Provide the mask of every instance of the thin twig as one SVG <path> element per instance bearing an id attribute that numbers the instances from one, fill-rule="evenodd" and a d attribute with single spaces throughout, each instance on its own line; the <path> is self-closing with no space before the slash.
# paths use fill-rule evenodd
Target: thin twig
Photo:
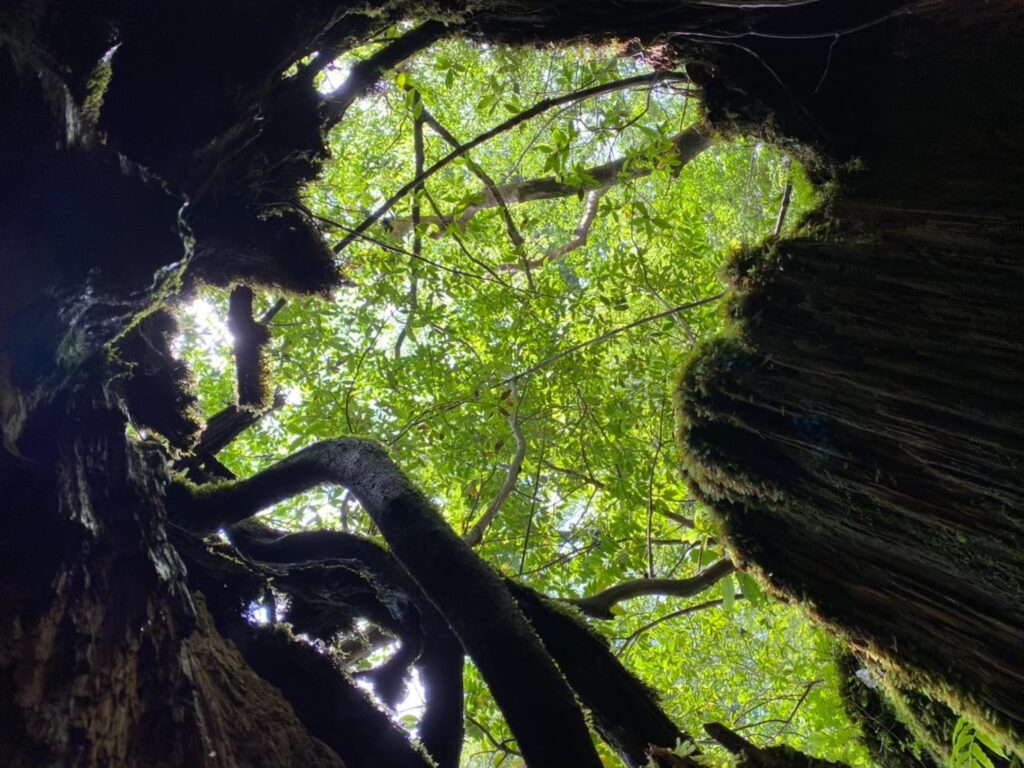
<path id="1" fill-rule="evenodd" d="M 371 340 L 362 351 L 358 359 L 351 383 L 347 388 L 343 400 L 343 411 L 347 429 L 349 434 L 354 434 L 354 430 L 350 412 L 350 404 L 353 393 L 358 382 L 358 378 L 365 360 L 370 351 L 374 348 L 376 342 L 383 330 L 385 324 L 382 323 L 374 334 Z"/>
<path id="2" fill-rule="evenodd" d="M 467 720 L 478 729 L 497 750 L 507 755 L 521 756 L 521 753 L 507 746 L 508 742 L 512 739 L 506 739 L 500 742 L 490 733 L 490 731 L 474 718 L 467 715 Z"/>
<path id="3" fill-rule="evenodd" d="M 641 626 L 627 637 L 620 648 L 616 653 L 617 657 L 624 655 L 639 638 L 643 634 L 661 623 L 677 618 L 722 605 L 723 601 L 721 598 L 707 601 L 673 611 Z M 737 599 L 742 598 L 738 594 Z"/>
<path id="4" fill-rule="evenodd" d="M 773 236 L 778 237 L 782 231 L 787 213 L 790 205 L 793 188 L 792 182 L 787 182 L 784 192 L 773 233 Z"/>
<path id="5" fill-rule="evenodd" d="M 663 297 L 651 283 L 646 261 L 643 257 L 642 252 L 638 252 L 637 260 L 642 272 L 644 284 L 647 291 L 656 301 L 666 309 L 670 309 L 673 305 Z M 691 344 L 696 342 L 697 338 L 697 334 L 686 320 L 681 316 L 677 314 L 672 317 L 686 334 Z"/>
<path id="6" fill-rule="evenodd" d="M 648 504 L 646 526 L 646 541 L 647 575 L 651 580 L 656 577 L 655 573 L 653 551 L 653 516 L 654 512 L 653 493 L 654 479 L 656 472 L 657 464 L 663 445 L 661 435 L 663 427 L 665 411 L 665 401 L 660 409 L 656 450 L 651 462 L 651 466 L 648 481 Z"/>
<path id="7" fill-rule="evenodd" d="M 537 498 L 542 467 L 544 463 L 543 457 L 546 450 L 546 443 L 543 442 L 540 457 L 535 474 L 533 490 L 530 507 L 517 574 L 520 577 L 522 577 L 529 545 L 535 511 L 536 511 Z"/>
<path id="8" fill-rule="evenodd" d="M 418 90 L 414 94 L 413 107 L 414 161 L 415 175 L 419 175 L 423 172 L 425 153 L 424 148 L 422 102 Z M 406 319 L 396 339 L 394 347 L 394 355 L 396 359 L 400 357 L 402 346 L 412 324 L 417 307 L 417 270 L 415 262 L 410 268 L 410 284 L 408 298 L 408 310 Z M 414 192 L 412 208 L 413 243 L 412 250 L 414 260 L 422 259 L 422 234 L 419 227 L 421 216 L 420 196 L 423 188 L 421 184 Z M 417 105 L 420 110 L 417 114 Z"/>
<path id="9" fill-rule="evenodd" d="M 677 313 L 702 306 L 721 299 L 726 293 L 721 292 L 716 295 L 678 306 L 660 313 L 642 318 L 570 347 L 545 359 L 524 371 L 505 378 L 499 383 L 504 384 L 511 383 L 529 375 L 561 359 L 590 346 L 603 342 L 633 328 L 671 316 Z"/>
<path id="10" fill-rule="evenodd" d="M 523 292 L 529 294 L 535 294 L 536 292 L 518 288 L 502 279 L 492 267 L 485 261 L 473 255 L 461 237 L 456 233 L 452 231 L 452 237 L 461 251 L 469 261 L 478 266 L 491 276 L 495 282 L 510 290 Z M 439 206 L 430 193 L 424 188 L 424 195 L 438 220 L 444 223 L 446 228 L 451 219 L 446 218 L 442 213 Z"/>
<path id="11" fill-rule="evenodd" d="M 496 182 L 481 165 L 466 155 L 466 165 L 484 184 L 495 198 L 501 208 L 510 240 L 516 249 L 521 248 L 525 242 L 517 227 L 499 188 Z M 421 113 L 424 122 L 455 150 L 461 149 L 462 143 L 424 107 Z M 417 175 L 423 172 L 421 168 L 417 170 Z"/>
<path id="12" fill-rule="evenodd" d="M 498 492 L 485 511 L 464 536 L 463 540 L 471 547 L 476 546 L 481 542 L 487 530 L 493 522 L 505 502 L 514 489 L 523 465 L 527 449 L 527 444 L 518 417 L 523 397 L 513 385 L 512 396 L 516 399 L 508 416 L 508 422 L 516 443 L 516 451 L 510 464 L 504 481 Z"/>
<path id="13" fill-rule="evenodd" d="M 814 688 L 818 685 L 825 682 L 819 678 L 808 683 L 802 694 L 783 724 L 776 732 L 775 738 L 781 736 L 791 724 L 798 711 Z"/>
<path id="14" fill-rule="evenodd" d="M 407 256 L 440 270 L 459 276 L 497 284 L 511 291 L 532 295 L 534 292 L 519 288 L 506 282 L 489 270 L 487 275 L 479 274 L 444 265 L 380 239 L 360 232 L 356 237 L 389 251 Z M 315 213 L 304 205 L 290 201 L 274 202 L 274 206 L 284 205 L 296 209 L 311 219 L 336 228 L 352 235 L 356 231 L 336 220 Z"/>

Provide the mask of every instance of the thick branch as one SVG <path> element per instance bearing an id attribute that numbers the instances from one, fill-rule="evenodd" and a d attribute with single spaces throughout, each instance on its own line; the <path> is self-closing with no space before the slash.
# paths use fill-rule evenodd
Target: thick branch
<path id="1" fill-rule="evenodd" d="M 647 752 L 652 745 L 673 748 L 678 740 L 687 740 L 687 735 L 662 711 L 655 693 L 626 669 L 609 650 L 605 640 L 564 607 L 530 589 L 509 580 L 508 585 L 522 609 L 583 704 L 590 712 L 595 726 L 603 738 L 630 767 L 647 765 Z"/>
<path id="2" fill-rule="evenodd" d="M 502 206 L 577 196 L 581 191 L 578 185 L 564 183 L 552 176 L 507 183 L 499 186 L 489 185 L 480 194 L 480 200 L 467 207 L 456 221 L 461 229 L 480 211 Z M 629 158 L 619 158 L 612 161 L 586 169 L 584 173 L 596 180 L 596 184 L 591 191 L 606 190 L 622 182 L 642 178 L 653 172 L 654 166 L 634 162 Z M 671 150 L 663 156 L 678 164 L 676 170 L 687 164 L 712 144 L 710 130 L 705 125 L 695 125 L 671 137 Z M 389 225 L 393 234 L 403 235 L 412 224 L 406 219 L 396 219 Z M 436 217 L 425 217 L 422 222 L 436 224 L 443 230 L 447 224 Z"/>
<path id="3" fill-rule="evenodd" d="M 638 597 L 653 595 L 679 597 L 692 597 L 702 592 L 733 572 L 735 568 L 731 561 L 723 559 L 709 566 L 692 577 L 685 579 L 637 579 L 621 583 L 589 597 L 567 601 L 591 617 L 602 619 L 613 619 L 611 609 L 620 602 Z"/>
<path id="4" fill-rule="evenodd" d="M 272 403 L 268 382 L 266 348 L 270 340 L 270 333 L 266 326 L 253 317 L 253 291 L 246 286 L 236 286 L 230 295 L 227 323 L 234 340 L 234 354 L 236 365 L 238 405 L 243 408 L 265 409 Z"/>
<path id="5" fill-rule="evenodd" d="M 214 456 L 226 447 L 247 429 L 257 423 L 262 417 L 284 405 L 285 399 L 282 394 L 276 393 L 269 409 L 261 410 L 230 405 L 210 417 L 193 451 L 196 456 L 206 458 Z"/>
<path id="6" fill-rule="evenodd" d="M 428 768 L 430 762 L 422 751 L 413 747 L 405 733 L 385 716 L 347 676 L 335 667 L 331 660 L 308 645 L 291 639 L 284 630 L 241 628 L 228 634 L 253 670 L 281 691 L 311 733 L 336 751 L 350 768 L 376 768 L 383 765 L 405 768 Z"/>
<path id="7" fill-rule="evenodd" d="M 443 615 L 477 665 L 532 766 L 600 766 L 599 761 L 574 696 L 499 578 L 451 529 L 440 514 L 412 484 L 378 444 L 363 439 L 345 438 L 315 444 L 246 480 L 196 490 L 182 484 L 169 488 L 168 503 L 177 521 L 196 531 L 209 532 L 242 520 L 269 506 L 320 484 L 338 484 L 348 488 L 367 511 L 400 562 Z"/>
<path id="8" fill-rule="evenodd" d="M 168 311 L 158 311 L 149 315 L 119 341 L 117 349 L 121 359 L 130 365 L 131 372 L 127 379 L 125 394 L 130 415 L 135 424 L 157 430 L 176 448 L 187 450 L 195 443 L 201 425 L 201 420 L 194 392 L 194 382 L 187 364 L 177 358 L 172 349 L 171 340 L 177 332 L 177 322 Z"/>
<path id="9" fill-rule="evenodd" d="M 378 544 L 354 535 L 332 531 L 315 531 L 284 534 L 251 520 L 230 527 L 231 542 L 247 557 L 267 563 L 301 564 L 310 569 L 322 569 L 330 564 L 352 564 L 380 589 L 393 594 L 383 600 L 398 609 L 396 617 L 402 646 L 391 659 L 372 673 L 375 690 L 387 703 L 400 689 L 409 663 L 414 663 L 420 668 L 426 696 L 426 710 L 419 729 L 422 744 L 440 768 L 457 768 L 461 751 L 463 727 L 463 649 L 443 619 L 390 553 Z M 403 605 L 402 592 L 417 606 L 420 615 L 416 620 L 417 638 L 402 633 L 401 621 L 410 613 Z M 276 585 L 289 592 L 292 585 L 287 578 L 275 578 Z M 338 590 L 331 588 L 331 595 L 339 595 Z M 421 645 L 418 634 L 421 629 L 423 640 Z"/>
<path id="10" fill-rule="evenodd" d="M 442 768 L 457 765 L 462 735 L 462 650 L 454 636 L 389 551 L 371 541 L 356 536 L 330 531 L 322 531 L 282 534 L 251 520 L 228 529 L 234 545 L 250 558 L 276 564 L 298 565 L 311 569 L 360 563 L 383 587 L 396 593 L 404 591 L 423 612 L 425 648 L 418 662 L 427 693 L 427 713 L 420 725 L 420 735 L 429 752 Z M 612 655 L 605 639 L 586 625 L 574 611 L 507 578 L 503 582 L 578 697 L 589 710 L 598 732 L 630 766 L 644 765 L 649 745 L 672 745 L 687 736 L 664 714 L 653 691 L 628 672 Z"/>
<path id="11" fill-rule="evenodd" d="M 365 693 L 326 656 L 319 653 L 308 643 L 297 642 L 285 628 L 254 627 L 244 619 L 242 609 L 261 592 L 265 584 L 266 570 L 243 563 L 224 545 L 204 542 L 172 526 L 173 545 L 187 563 L 189 586 L 196 598 L 208 605 L 218 631 L 235 645 L 254 672 L 280 691 L 308 731 L 339 754 L 348 768 L 375 768 L 382 765 L 410 768 L 427 768 L 429 762 L 423 753 L 411 744 L 407 735 L 369 700 Z M 234 695 L 244 698 L 247 692 L 239 690 Z M 361 734 L 362 738 L 352 738 L 352 734 Z"/>
<path id="12" fill-rule="evenodd" d="M 785 745 L 767 748 L 759 748 L 730 729 L 719 723 L 704 724 L 704 730 L 709 736 L 735 755 L 741 756 L 737 768 L 850 768 L 846 764 L 813 757 Z"/>
<path id="13" fill-rule="evenodd" d="M 396 638 L 376 626 L 371 626 L 362 632 L 358 632 L 340 639 L 335 648 L 339 661 L 347 668 L 367 658 L 375 652 L 384 648 L 396 642 Z"/>
<path id="14" fill-rule="evenodd" d="M 659 81 L 685 79 L 685 75 L 669 72 L 654 72 L 649 74 L 632 77 L 579 90 L 562 96 L 545 99 L 462 145 L 437 161 L 401 188 L 376 209 L 334 246 L 335 253 L 340 252 L 357 239 L 386 214 L 406 195 L 432 176 L 477 146 L 515 127 L 552 108 L 623 89 Z"/>
<path id="15" fill-rule="evenodd" d="M 343 84 L 326 96 L 323 110 L 325 122 L 328 127 L 336 124 L 343 118 L 349 107 L 379 79 L 383 71 L 392 68 L 416 53 L 447 35 L 447 28 L 444 23 L 436 21 L 428 21 L 404 34 L 393 42 L 352 67 L 349 76 Z"/>
<path id="16" fill-rule="evenodd" d="M 464 733 L 464 701 L 463 682 L 464 652 L 462 647 L 450 632 L 444 635 L 428 630 L 425 648 L 417 664 L 420 670 L 420 678 L 424 686 L 427 706 L 419 725 L 419 733 L 421 742 L 440 768 L 455 768 L 459 767 Z"/>
<path id="17" fill-rule="evenodd" d="M 378 696 L 392 708 L 404 693 L 407 671 L 420 657 L 424 649 L 425 623 L 442 640 L 457 641 L 432 605 L 387 550 L 373 542 L 351 534 L 332 531 L 315 531 L 287 534 L 269 528 L 254 520 L 246 520 L 227 529 L 231 542 L 246 557 L 261 564 L 273 563 L 277 566 L 274 578 L 275 586 L 293 598 L 286 617 L 297 630 L 329 642 L 338 632 L 353 632 L 355 618 L 363 617 L 399 637 L 401 647 L 387 662 L 363 674 L 372 681 Z"/>

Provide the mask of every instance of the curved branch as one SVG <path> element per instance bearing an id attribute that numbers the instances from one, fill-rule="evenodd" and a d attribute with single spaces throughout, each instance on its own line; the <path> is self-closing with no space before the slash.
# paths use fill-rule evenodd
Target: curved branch
<path id="1" fill-rule="evenodd" d="M 416 628 L 422 639 L 401 634 L 402 648 L 387 662 L 372 673 L 374 686 L 379 696 L 388 703 L 400 687 L 410 661 L 419 667 L 426 694 L 426 709 L 419 728 L 421 742 L 439 768 L 457 768 L 461 752 L 463 732 L 463 676 L 464 650 L 441 616 L 388 551 L 374 542 L 348 533 L 332 531 L 278 532 L 250 519 L 231 527 L 229 533 L 233 545 L 246 556 L 259 562 L 313 566 L 358 563 L 362 570 L 379 588 L 406 594 L 420 611 Z M 392 643 L 393 639 L 378 630 L 366 645 L 373 648 L 376 638 Z M 349 662 L 356 654 L 361 659 L 366 649 L 359 646 L 345 656 Z M 288 583 L 275 578 L 278 586 L 289 592 Z M 406 648 L 410 640 L 418 658 L 411 658 L 412 652 Z M 388 598 L 388 604 L 401 602 Z"/>
<path id="2" fill-rule="evenodd" d="M 202 488 L 179 483 L 168 488 L 168 506 L 178 523 L 200 532 L 211 532 L 249 517 L 259 511 L 320 484 L 337 484 L 348 488 L 366 510 L 400 562 L 449 623 L 487 682 L 531 766 L 558 768 L 567 765 L 598 768 L 600 762 L 573 694 L 497 574 L 473 553 L 377 443 L 359 438 L 343 438 L 314 444 L 249 479 Z"/>
<path id="3" fill-rule="evenodd" d="M 588 192 L 582 217 L 571 239 L 560 246 L 551 249 L 545 254 L 544 261 L 557 261 L 586 243 L 591 227 L 596 219 L 599 208 L 599 203 L 601 198 L 607 190 L 607 187 L 599 187 Z"/>
<path id="4" fill-rule="evenodd" d="M 509 415 L 508 419 L 516 444 L 516 451 L 503 483 L 497 494 L 477 521 L 464 536 L 463 540 L 471 547 L 477 546 L 483 539 L 486 532 L 495 519 L 501 508 L 514 489 L 521 472 L 527 449 L 527 444 L 518 420 L 518 413 L 522 397 L 517 396 L 516 401 Z"/>
<path id="5" fill-rule="evenodd" d="M 402 647 L 385 669 L 374 672 L 375 687 L 382 700 L 390 705 L 403 688 L 405 671 L 419 656 L 423 643 L 421 615 L 433 609 L 386 550 L 368 541 L 341 532 L 326 532 L 326 540 L 309 545 L 316 533 L 310 532 L 284 535 L 252 519 L 231 527 L 228 532 L 232 545 L 244 556 L 272 574 L 275 587 L 292 597 L 286 617 L 297 631 L 325 641 L 331 640 L 338 632 L 353 632 L 355 618 L 363 617 L 401 639 Z M 317 552 L 330 545 L 330 553 L 323 557 Z"/>
<path id="6" fill-rule="evenodd" d="M 589 597 L 567 601 L 589 616 L 601 619 L 613 619 L 611 609 L 620 602 L 638 597 L 652 595 L 680 597 L 691 597 L 702 592 L 736 570 L 731 560 L 723 559 L 709 566 L 692 577 L 685 579 L 637 579 L 621 583 Z"/>
<path id="7" fill-rule="evenodd" d="M 418 662 L 427 693 L 427 710 L 419 729 L 424 746 L 442 768 L 456 767 L 462 738 L 462 649 L 444 622 L 390 552 L 374 542 L 353 535 L 330 531 L 315 531 L 287 534 L 278 533 L 255 521 L 247 521 L 228 530 L 233 542 L 246 556 L 271 563 L 315 569 L 362 564 L 371 580 L 380 582 L 385 589 L 404 593 L 421 609 L 425 648 Z M 661 711 L 656 694 L 629 672 L 613 656 L 605 639 L 585 624 L 574 611 L 506 577 L 504 584 L 584 706 L 588 709 L 599 735 L 631 766 L 644 765 L 650 745 L 672 745 L 687 736 Z"/>
<path id="8" fill-rule="evenodd" d="M 515 272 L 539 268 L 550 262 L 557 261 L 586 244 L 589 234 L 598 212 L 600 200 L 609 187 L 599 187 L 590 190 L 587 194 L 583 215 L 571 239 L 559 246 L 550 248 L 541 258 L 516 262 L 506 262 L 497 266 L 500 271 Z"/>
<path id="9" fill-rule="evenodd" d="M 279 690 L 311 733 L 336 751 L 350 768 L 373 768 L 384 765 L 400 768 L 428 768 L 430 761 L 421 749 L 410 743 L 407 735 L 375 706 L 347 675 L 341 673 L 329 658 L 317 652 L 312 646 L 295 641 L 283 630 L 239 626 L 229 636 L 254 671 Z M 361 738 L 353 738 L 354 733 L 360 734 Z"/>
<path id="10" fill-rule="evenodd" d="M 278 689 L 307 730 L 337 753 L 349 768 L 373 768 L 384 765 L 399 768 L 428 768 L 430 762 L 423 752 L 411 743 L 406 733 L 386 716 L 353 681 L 326 656 L 317 652 L 310 644 L 297 641 L 281 627 L 254 627 L 245 620 L 241 609 L 262 591 L 266 574 L 245 565 L 223 545 L 210 545 L 173 526 L 170 530 L 176 549 L 187 563 L 189 586 L 195 600 L 207 606 L 219 633 L 232 642 L 255 673 Z M 362 734 L 362 738 L 352 739 L 352 733 Z M 246 691 L 236 691 L 237 695 L 244 696 Z"/>

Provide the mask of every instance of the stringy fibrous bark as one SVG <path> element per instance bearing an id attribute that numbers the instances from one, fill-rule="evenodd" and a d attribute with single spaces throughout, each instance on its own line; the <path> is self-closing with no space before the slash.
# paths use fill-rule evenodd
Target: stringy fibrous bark
<path id="1" fill-rule="evenodd" d="M 1000 33 L 984 25 L 998 16 L 981 14 L 953 30 L 954 20 L 940 12 L 922 18 L 909 55 L 885 64 L 889 84 L 860 116 L 841 110 L 823 114 L 824 128 L 853 145 L 862 130 L 860 167 L 845 174 L 824 210 L 812 217 L 797 236 L 736 254 L 727 273 L 733 289 L 730 330 L 698 351 L 688 363 L 678 386 L 683 466 L 693 488 L 714 508 L 738 566 L 754 569 L 780 593 L 802 602 L 902 685 L 923 691 L 996 730 L 1003 742 L 1021 751 L 1024 734 L 1024 367 L 1024 234 L 1019 183 L 1021 136 L 1000 133 L 997 126 L 1010 115 L 1021 116 L 1021 94 L 998 88 L 987 74 L 995 63 L 1020 64 L 1013 30 L 1020 30 L 1019 15 Z M 953 104 L 971 113 L 940 128 Z M 987 28 L 984 54 L 968 41 Z M 919 69 L 926 60 L 943 66 Z"/>

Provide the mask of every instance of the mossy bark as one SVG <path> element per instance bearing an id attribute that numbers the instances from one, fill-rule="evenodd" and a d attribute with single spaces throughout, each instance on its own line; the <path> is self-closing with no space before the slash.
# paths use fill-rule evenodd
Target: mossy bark
<path id="1" fill-rule="evenodd" d="M 292 762 L 334 768 L 344 765 L 336 754 L 308 733 L 278 691 L 258 677 L 211 625 L 204 604 L 187 590 L 181 559 L 164 534 L 163 457 L 159 447 L 126 443 L 124 416 L 81 393 L 52 403 L 55 439 L 50 457 L 38 451 L 4 467 L 0 489 L 5 500 L 0 567 L 0 762 L 6 766 L 119 766 L 145 768 L 181 766 L 281 766 Z M 55 483 L 39 469 L 52 462 L 59 468 Z"/>
<path id="2" fill-rule="evenodd" d="M 1020 88 L 1006 88 L 998 73 L 1020 70 L 1021 13 L 1011 3 L 991 3 L 965 14 L 948 3 L 919 3 L 901 25 L 877 37 L 888 46 L 856 72 L 842 70 L 849 62 L 833 60 L 831 76 L 839 83 L 862 83 L 844 93 L 845 103 L 820 97 L 815 117 L 833 147 L 858 154 L 859 170 L 843 173 L 826 206 L 793 237 L 736 256 L 729 270 L 733 290 L 729 334 L 703 347 L 686 366 L 679 389 L 684 468 L 695 489 L 712 505 L 739 566 L 756 570 L 778 591 L 801 602 L 911 689 L 921 690 L 995 729 L 1006 745 L 1024 749 L 1024 450 L 1024 212 L 1021 186 L 1022 134 L 1004 129 L 1024 116 Z"/>

